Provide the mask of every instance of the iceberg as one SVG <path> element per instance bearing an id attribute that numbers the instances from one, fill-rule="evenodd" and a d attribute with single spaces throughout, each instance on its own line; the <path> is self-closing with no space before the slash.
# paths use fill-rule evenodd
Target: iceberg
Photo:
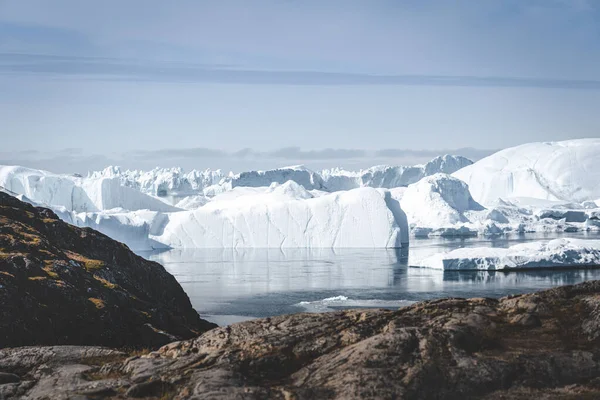
<path id="1" fill-rule="evenodd" d="M 402 194 L 400 200 L 402 210 L 406 213 L 408 224 L 422 236 L 436 235 L 443 236 L 470 236 L 477 235 L 476 231 L 470 229 L 462 225 L 470 222 L 467 211 L 482 211 L 486 209 L 473 199 L 466 184 L 460 180 L 447 174 L 436 174 L 424 178 L 408 187 Z"/>
<path id="2" fill-rule="evenodd" d="M 120 180 L 116 177 L 96 176 L 89 178 L 83 178 L 79 176 L 59 175 L 44 171 L 15 166 L 0 166 L 0 185 L 8 190 L 22 195 L 34 202 L 53 207 L 64 207 L 67 211 L 82 212 L 95 212 L 119 208 L 132 211 L 147 209 L 164 212 L 177 211 L 178 209 L 130 187 L 122 185 Z"/>
<path id="3" fill-rule="evenodd" d="M 600 143 L 600 138 L 593 139 L 581 139 L 556 142 L 532 143 L 506 149 L 480 160 L 473 164 L 457 171 L 452 175 L 467 183 L 475 200 L 485 205 L 491 204 L 501 198 L 523 197 L 546 200 L 564 201 L 578 203 L 594 201 L 600 197 Z"/>
<path id="4" fill-rule="evenodd" d="M 150 171 L 132 170 L 123 171 L 120 167 L 110 166 L 103 170 L 94 172 L 88 175 L 88 179 L 111 178 L 115 178 L 119 179 L 122 185 L 136 189 L 141 192 L 152 196 L 161 197 L 181 197 L 202 194 L 203 190 L 213 185 L 219 184 L 225 177 L 221 170 L 212 170 L 208 169 L 203 171 L 193 170 L 188 173 L 184 172 L 182 168 L 156 168 Z"/>
<path id="5" fill-rule="evenodd" d="M 467 248 L 462 248 L 431 256 L 417 262 L 412 266 L 438 269 L 443 270 L 500 270 L 546 268 L 571 268 L 600 266 L 600 240 L 566 239 L 554 239 L 548 242 L 534 242 L 515 245 L 508 248 L 491 248 L 487 247 Z"/>
<path id="6" fill-rule="evenodd" d="M 372 167 L 364 170 L 356 171 L 348 171 L 338 168 L 321 170 L 321 175 L 323 179 L 325 187 L 330 191 L 334 191 L 347 190 L 360 187 L 390 188 L 404 187 L 417 182 L 423 178 L 438 173 L 443 173 L 450 174 L 472 164 L 472 161 L 462 156 L 444 155 L 435 158 L 424 165 L 408 166 L 389 166 L 385 165 Z"/>
<path id="7" fill-rule="evenodd" d="M 408 243 L 408 228 L 399 205 L 385 191 L 368 188 L 355 189 L 350 191 L 335 193 L 313 198 L 305 189 L 292 181 L 268 191 L 246 194 L 226 200 L 214 201 L 199 209 L 168 214 L 169 220 L 160 235 L 151 235 L 152 240 L 174 248 L 334 248 L 353 247 L 376 248 L 397 248 Z"/>
<path id="8" fill-rule="evenodd" d="M 282 184 L 291 180 L 302 186 L 308 190 L 325 188 L 323 181 L 320 175 L 303 166 L 291 166 L 265 171 L 249 171 L 238 174 L 231 177 L 231 187 L 267 187 L 273 183 L 277 183 Z"/>

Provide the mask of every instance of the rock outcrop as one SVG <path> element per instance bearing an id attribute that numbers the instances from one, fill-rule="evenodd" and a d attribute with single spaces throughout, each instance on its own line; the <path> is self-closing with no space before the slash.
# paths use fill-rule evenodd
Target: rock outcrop
<path id="1" fill-rule="evenodd" d="M 538 293 L 495 299 L 445 299 L 420 303 L 398 310 L 356 310 L 317 314 L 299 314 L 256 320 L 214 329 L 195 339 L 172 343 L 146 355 L 129 356 L 106 349 L 83 347 L 43 347 L 0 350 L 0 398 L 94 398 L 113 397 L 195 399 L 500 399 L 563 399 L 600 398 L 600 281 L 591 281 L 579 285 L 561 287 Z"/>
<path id="2" fill-rule="evenodd" d="M 96 345 L 135 348 L 154 348 L 176 340 L 192 338 L 215 326 L 199 318 L 184 291 L 172 276 L 158 263 L 148 261 L 130 251 L 128 247 L 92 229 L 75 227 L 62 221 L 49 209 L 34 207 L 0 191 L 0 348 L 28 345 Z"/>

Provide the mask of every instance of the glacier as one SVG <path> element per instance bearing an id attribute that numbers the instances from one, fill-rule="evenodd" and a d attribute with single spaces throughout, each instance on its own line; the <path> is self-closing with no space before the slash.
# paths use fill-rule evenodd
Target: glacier
<path id="1" fill-rule="evenodd" d="M 546 268 L 593 267 L 600 266 L 600 240 L 568 239 L 564 238 L 548 241 L 542 241 L 518 244 L 507 248 L 492 248 L 486 247 L 462 248 L 431 256 L 418 261 L 410 266 L 447 270 L 500 270 Z"/>

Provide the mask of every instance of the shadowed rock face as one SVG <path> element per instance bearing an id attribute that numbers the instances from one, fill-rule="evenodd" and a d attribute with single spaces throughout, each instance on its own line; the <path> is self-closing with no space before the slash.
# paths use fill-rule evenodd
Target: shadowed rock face
<path id="1" fill-rule="evenodd" d="M 196 339 L 172 343 L 146 355 L 131 357 L 105 349 L 78 347 L 43 347 L 0 350 L 0 371 L 5 372 L 8 383 L 0 384 L 0 398 L 36 398 L 42 393 L 49 398 L 65 398 L 79 394 L 94 398 L 121 396 L 190 399 L 317 399 L 466 399 L 475 398 L 498 399 L 591 399 L 600 398 L 600 280 L 531 294 L 500 299 L 447 299 L 420 303 L 396 311 L 380 310 L 355 310 L 322 314 L 298 314 L 251 321 L 211 330 Z"/>
<path id="2" fill-rule="evenodd" d="M 145 260 L 131 252 L 128 247 L 90 228 L 81 229 L 63 222 L 50 210 L 32 206 L 0 191 L 0 348 L 27 345 L 51 345 L 64 344 L 97 345 L 116 347 L 157 347 L 175 340 L 194 337 L 215 326 L 199 318 L 186 295 L 174 278 L 159 264 Z"/>

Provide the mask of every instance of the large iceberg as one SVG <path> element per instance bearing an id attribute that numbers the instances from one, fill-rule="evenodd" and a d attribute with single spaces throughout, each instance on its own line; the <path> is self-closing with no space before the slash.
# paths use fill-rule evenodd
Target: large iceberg
<path id="1" fill-rule="evenodd" d="M 467 183 L 475 200 L 485 205 L 491 204 L 501 198 L 523 197 L 547 200 L 558 200 L 578 203 L 597 200 L 600 196 L 600 138 L 570 140 L 559 142 L 532 143 L 502 150 L 452 174 Z"/>
<path id="2" fill-rule="evenodd" d="M 174 248 L 315 248 L 319 247 L 336 248 L 350 247 L 383 248 L 400 247 L 408 242 L 408 232 L 405 219 L 399 205 L 385 191 L 368 188 L 330 194 L 314 198 L 300 186 L 291 181 L 271 191 L 240 196 L 228 201 L 216 201 L 194 211 L 171 213 L 168 221 L 160 235 L 153 235 L 150 239 Z"/>
<path id="3" fill-rule="evenodd" d="M 515 245 L 508 248 L 491 248 L 487 247 L 469 248 L 462 248 L 428 257 L 415 263 L 414 266 L 446 270 L 493 270 L 516 269 L 548 268 L 583 267 L 600 266 L 600 240 L 566 239 L 556 239 L 548 242 L 534 242 Z"/>

